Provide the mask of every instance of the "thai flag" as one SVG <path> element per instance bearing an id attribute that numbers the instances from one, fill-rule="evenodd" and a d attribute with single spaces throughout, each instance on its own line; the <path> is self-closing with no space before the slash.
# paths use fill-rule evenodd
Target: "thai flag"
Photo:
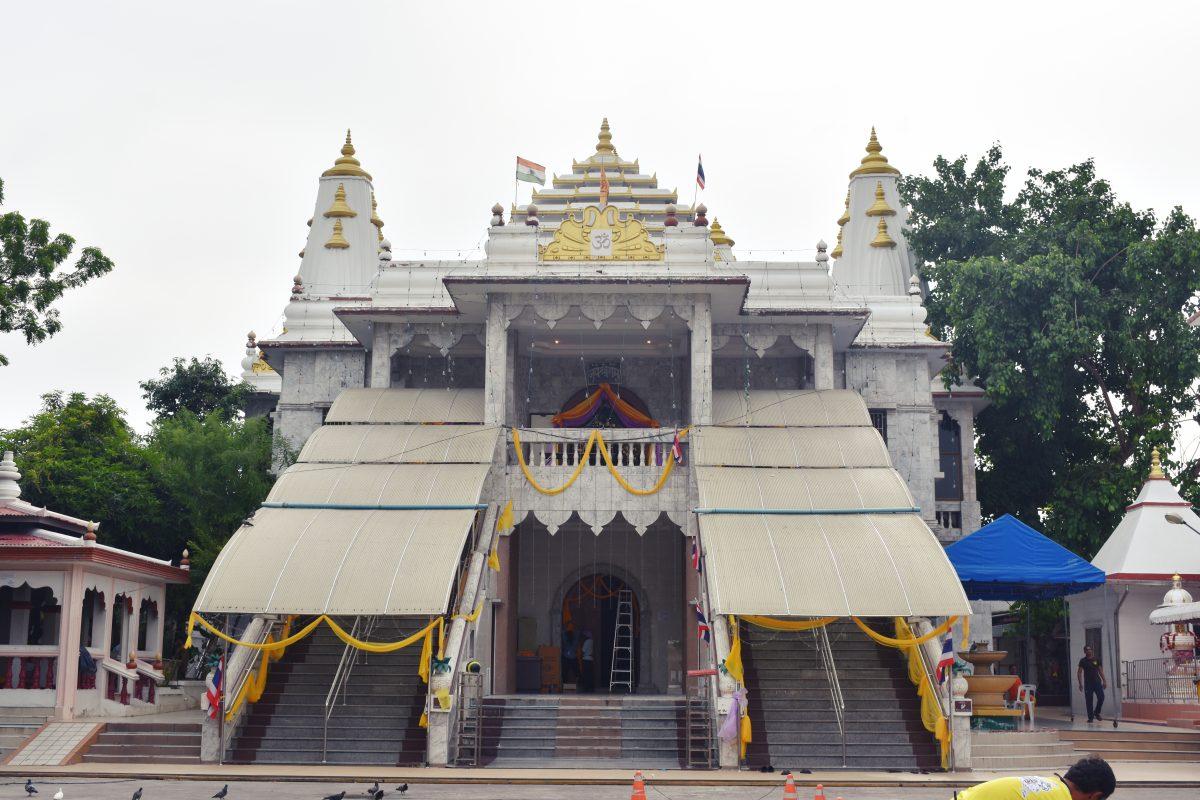
<path id="1" fill-rule="evenodd" d="M 698 540 L 698 538 L 693 538 L 691 548 L 691 560 L 693 568 L 699 573 L 702 572 L 702 558 Z"/>
<path id="2" fill-rule="evenodd" d="M 683 459 L 682 445 L 681 443 L 680 432 L 676 429 L 671 449 L 671 454 L 677 465 L 682 465 Z"/>
<path id="3" fill-rule="evenodd" d="M 938 683 L 943 683 L 946 679 L 954 663 L 955 659 L 953 648 L 953 634 L 951 633 L 944 638 L 943 642 L 941 655 L 937 663 L 935 672 Z"/>
<path id="4" fill-rule="evenodd" d="M 704 190 L 705 186 L 705 175 L 702 163 L 702 157 L 698 155 L 698 163 L 696 181 L 699 188 Z"/>
<path id="5" fill-rule="evenodd" d="M 697 636 L 707 642 L 711 642 L 711 629 L 699 603 L 695 603 L 694 607 L 697 619 Z"/>
<path id="6" fill-rule="evenodd" d="M 224 670 L 224 658 L 222 657 L 217 663 L 206 679 L 206 692 L 204 696 L 205 706 L 210 720 L 216 720 L 221 702 L 222 686 Z"/>

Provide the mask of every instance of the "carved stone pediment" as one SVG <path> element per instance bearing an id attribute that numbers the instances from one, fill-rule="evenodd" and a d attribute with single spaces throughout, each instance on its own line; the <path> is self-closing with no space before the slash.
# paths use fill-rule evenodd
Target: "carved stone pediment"
<path id="1" fill-rule="evenodd" d="M 602 209 L 597 206 L 586 206 L 579 217 L 572 213 L 555 230 L 552 242 L 538 248 L 539 259 L 545 261 L 660 261 L 664 259 L 665 246 L 652 241 L 646 228 L 641 222 L 627 215 L 624 220 L 616 207 L 606 206 Z"/>

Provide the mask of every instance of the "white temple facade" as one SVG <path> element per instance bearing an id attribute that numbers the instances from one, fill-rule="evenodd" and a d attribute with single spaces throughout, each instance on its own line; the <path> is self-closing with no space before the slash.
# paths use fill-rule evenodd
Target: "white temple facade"
<path id="1" fill-rule="evenodd" d="M 690 207 L 617 149 L 606 119 L 592 151 L 521 206 L 492 208 L 483 259 L 396 261 L 383 234 L 372 182 L 348 136 L 340 158 L 323 174 L 281 335 L 248 345 L 246 370 L 252 376 L 259 356 L 279 380 L 274 429 L 299 453 L 250 525 L 239 531 L 216 562 L 195 605 L 201 615 L 255 613 L 267 622 L 291 614 L 455 616 L 447 625 L 446 674 L 429 679 L 427 755 L 436 764 L 454 757 L 462 665 L 479 661 L 483 695 L 511 714 L 523 694 L 584 689 L 578 652 L 584 631 L 594 636 L 595 692 L 682 700 L 689 672 L 726 664 L 747 615 L 773 619 L 939 617 L 969 613 L 969 605 L 940 546 L 980 526 L 972 449 L 974 417 L 986 402 L 974 387 L 944 388 L 939 376 L 948 347 L 928 334 L 922 292 L 907 244 L 898 177 L 872 130 L 864 158 L 853 168 L 833 250 L 819 242 L 813 262 L 740 261 L 732 238 L 702 204 Z M 741 683 L 721 669 L 709 714 L 723 720 Z M 763 735 L 746 760 L 787 757 Z M 698 641 L 697 605 L 712 629 L 712 644 Z M 927 755 L 908 751 L 906 733 L 896 763 L 915 764 Z M 724 741 L 717 762 L 731 767 L 740 753 Z M 243 759 L 264 751 L 234 747 Z"/>

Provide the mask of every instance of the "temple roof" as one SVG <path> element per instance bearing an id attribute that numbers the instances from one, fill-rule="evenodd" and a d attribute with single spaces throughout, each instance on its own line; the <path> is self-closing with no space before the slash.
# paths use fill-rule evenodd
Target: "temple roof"
<path id="1" fill-rule="evenodd" d="M 571 174 L 553 175 L 551 188 L 533 190 L 531 202 L 537 207 L 537 215 L 543 227 L 552 227 L 558 224 L 568 210 L 577 211 L 588 205 L 598 205 L 600 200 L 602 176 L 609 184 L 608 203 L 625 212 L 630 212 L 654 233 L 662 230 L 668 204 L 678 204 L 678 190 L 659 187 L 656 174 L 642 173 L 638 160 L 627 161 L 618 154 L 607 118 L 603 118 L 594 153 L 584 159 L 573 161 Z M 694 210 L 687 206 L 678 209 L 677 216 L 682 222 L 694 219 Z M 513 206 L 511 214 L 515 221 L 527 217 L 528 206 Z"/>
<path id="2" fill-rule="evenodd" d="M 1162 472 L 1157 450 L 1152 454 L 1152 468 L 1135 501 L 1127 507 L 1126 514 L 1092 561 L 1094 565 L 1104 570 L 1111 579 L 1170 581 L 1173 574 L 1179 573 L 1189 580 L 1200 579 L 1200 535 L 1184 525 L 1167 522 L 1166 513 L 1176 515 L 1195 528 L 1200 529 L 1200 519 Z"/>

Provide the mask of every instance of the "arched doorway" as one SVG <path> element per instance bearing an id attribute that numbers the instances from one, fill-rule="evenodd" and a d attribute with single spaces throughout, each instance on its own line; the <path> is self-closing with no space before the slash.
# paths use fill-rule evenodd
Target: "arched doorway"
<path id="1" fill-rule="evenodd" d="M 637 691 L 638 670 L 640 663 L 640 603 L 636 592 L 621 579 L 610 574 L 594 573 L 581 577 L 564 595 L 561 612 L 563 637 L 562 643 L 564 684 L 582 676 L 582 651 L 586 633 L 590 632 L 593 641 L 594 667 L 594 692 L 607 693 L 609 689 L 619 600 L 621 590 L 628 590 L 632 596 L 633 625 L 632 638 L 633 659 L 632 670 L 633 692 Z M 587 692 L 585 681 L 577 680 L 577 691 Z"/>

